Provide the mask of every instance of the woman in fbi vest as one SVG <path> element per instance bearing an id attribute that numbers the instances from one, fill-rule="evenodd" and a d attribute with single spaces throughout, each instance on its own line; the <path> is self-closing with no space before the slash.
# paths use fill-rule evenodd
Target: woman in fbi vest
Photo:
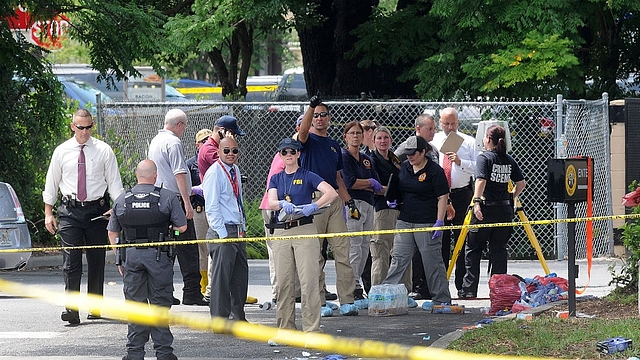
<path id="1" fill-rule="evenodd" d="M 511 156 L 506 153 L 505 129 L 498 125 L 491 125 L 486 131 L 483 141 L 485 151 L 478 156 L 476 164 L 475 181 L 475 190 L 473 202 L 473 216 L 470 224 L 484 224 L 512 222 L 514 215 L 514 204 L 517 197 L 525 187 L 525 179 L 518 165 Z M 479 279 L 481 255 L 488 241 L 490 253 L 491 275 L 507 273 L 507 244 L 512 232 L 512 226 L 500 227 L 470 228 L 465 250 L 465 263 L 466 271 L 459 296 L 466 298 L 476 298 Z M 515 184 L 512 192 L 508 192 L 509 180 Z"/>

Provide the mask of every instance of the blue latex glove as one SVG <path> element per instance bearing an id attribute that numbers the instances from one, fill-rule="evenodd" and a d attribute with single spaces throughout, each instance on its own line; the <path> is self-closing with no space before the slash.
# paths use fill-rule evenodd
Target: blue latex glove
<path id="1" fill-rule="evenodd" d="M 302 207 L 302 212 L 305 216 L 309 216 L 313 213 L 318 210 L 319 207 L 318 207 L 317 203 L 309 203 L 311 204 L 307 204 Z"/>
<path id="2" fill-rule="evenodd" d="M 370 178 L 368 179 L 374 192 L 374 193 L 378 193 L 382 191 L 383 190 L 383 186 L 375 179 L 374 178 Z"/>
<path id="3" fill-rule="evenodd" d="M 397 201 L 395 200 L 393 201 L 386 201 L 388 207 L 392 209 L 395 209 L 397 206 Z"/>
<path id="4" fill-rule="evenodd" d="M 203 191 L 203 189 L 199 185 L 197 186 L 193 186 L 192 189 L 192 194 L 197 195 L 204 198 Z"/>
<path id="5" fill-rule="evenodd" d="M 295 205 L 289 202 L 284 200 L 280 200 L 279 203 L 279 205 L 283 211 L 287 214 L 293 214 L 295 211 Z"/>
<path id="6" fill-rule="evenodd" d="M 437 230 L 433 232 L 432 239 L 435 239 L 442 236 L 442 230 Z M 443 220 L 439 220 L 439 219 L 434 223 L 433 227 L 439 227 L 444 225 L 444 224 Z"/>

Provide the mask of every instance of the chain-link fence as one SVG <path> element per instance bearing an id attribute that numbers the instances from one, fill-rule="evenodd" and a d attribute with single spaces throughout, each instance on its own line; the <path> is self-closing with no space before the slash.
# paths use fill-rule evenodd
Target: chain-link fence
<path id="1" fill-rule="evenodd" d="M 228 114 L 236 116 L 240 128 L 248 134 L 239 139 L 240 152 L 239 167 L 248 180 L 243 186 L 248 218 L 248 235 L 260 237 L 263 233 L 262 219 L 258 210 L 258 205 L 265 191 L 266 177 L 279 140 L 294 134 L 296 118 L 306 109 L 307 103 L 210 102 L 189 103 L 117 103 L 103 104 L 99 110 L 100 115 L 99 128 L 114 148 L 118 148 L 133 168 L 139 159 L 145 158 L 149 142 L 163 125 L 164 115 L 170 108 L 180 108 L 188 114 L 189 123 L 182 139 L 188 157 L 195 153 L 195 133 L 203 128 L 213 128 L 215 122 L 221 115 Z M 415 133 L 414 120 L 420 113 L 429 112 L 438 115 L 440 110 L 449 106 L 455 107 L 460 113 L 459 131 L 475 136 L 477 123 L 482 120 L 496 119 L 508 121 L 512 140 L 512 155 L 524 171 L 528 186 L 520 197 L 529 220 L 555 219 L 557 209 L 546 201 L 547 159 L 555 156 L 555 126 L 559 112 L 558 102 L 474 102 L 364 101 L 360 102 L 328 102 L 332 116 L 331 137 L 343 143 L 342 129 L 344 124 L 353 120 L 375 119 L 391 129 L 395 146 Z M 573 143 L 569 153 L 593 156 L 598 167 L 595 186 L 604 190 L 596 195 L 596 200 L 610 204 L 608 178 L 609 171 L 608 146 L 608 132 L 593 127 L 603 120 L 595 115 L 597 107 L 606 108 L 602 103 L 566 102 L 564 106 L 568 111 L 567 128 L 571 130 L 570 139 L 580 139 L 580 145 Z M 551 225 L 533 227 L 546 258 L 554 259 L 561 253 L 559 244 L 566 244 L 566 239 L 556 237 L 556 228 Z M 535 253 L 522 227 L 517 227 L 509 245 L 511 258 L 535 258 Z M 609 254 L 612 240 L 610 222 L 606 230 L 598 232 L 595 246 L 598 255 Z M 609 210 L 598 208 L 597 215 L 611 214 Z"/>

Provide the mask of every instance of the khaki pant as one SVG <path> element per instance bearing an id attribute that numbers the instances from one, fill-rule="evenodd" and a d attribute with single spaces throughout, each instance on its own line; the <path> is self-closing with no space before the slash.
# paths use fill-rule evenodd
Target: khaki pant
<path id="1" fill-rule="evenodd" d="M 350 242 L 348 237 L 331 237 L 327 239 L 333 253 L 335 261 L 337 282 L 337 293 L 340 304 L 354 304 L 355 277 L 353 270 L 350 264 L 349 258 Z M 314 220 L 318 234 L 346 232 L 347 228 L 343 213 L 344 207 L 341 199 L 337 198 L 321 215 L 315 215 Z M 325 276 L 324 271 L 321 271 L 319 280 L 322 305 L 325 304 Z M 320 269 L 323 269 L 325 260 L 319 250 L 318 255 Z M 321 249 L 324 238 L 319 238 L 320 247 Z"/>
<path id="2" fill-rule="evenodd" d="M 269 259 L 268 264 L 270 277 L 270 281 L 272 288 L 272 299 L 277 299 L 277 293 L 276 289 L 277 285 L 277 278 L 275 270 L 274 257 L 272 246 L 270 241 L 266 241 L 266 245 Z M 262 214 L 265 225 L 271 221 L 271 214 L 273 210 L 266 210 L 262 209 Z M 295 293 L 296 297 L 301 297 L 300 283 L 297 277 L 295 277 Z M 265 227 L 265 237 L 273 236 L 270 232 L 270 230 Z M 274 232 L 275 235 L 275 229 Z"/>
<path id="3" fill-rule="evenodd" d="M 206 217 L 206 213 L 204 210 L 199 213 L 194 210 L 194 214 L 193 219 L 195 227 L 196 236 L 197 240 L 204 240 L 209 227 Z M 199 257 L 199 271 L 208 271 L 208 263 L 209 253 L 206 243 L 198 243 Z"/>
<path id="4" fill-rule="evenodd" d="M 320 331 L 320 312 L 321 304 L 324 300 L 324 293 L 320 296 L 318 277 L 319 269 L 317 258 L 320 251 L 320 244 L 316 238 L 306 238 L 290 240 L 270 240 L 266 241 L 273 251 L 276 278 L 278 282 L 276 289 L 277 293 L 277 324 L 278 328 L 296 329 L 295 320 L 296 279 L 299 279 L 301 296 L 302 318 L 302 327 L 304 332 Z M 275 229 L 273 236 L 311 235 L 317 233 L 314 224 L 307 224 L 286 230 L 282 229 Z"/>
<path id="5" fill-rule="evenodd" d="M 390 266 L 390 261 L 394 238 L 394 234 L 377 234 L 372 237 L 370 246 L 372 260 L 371 275 L 371 284 L 376 285 L 381 284 L 386 277 Z M 374 230 L 390 230 L 395 229 L 396 221 L 400 211 L 393 209 L 383 209 L 374 213 Z M 412 268 L 410 265 L 405 272 L 401 280 L 408 292 L 412 292 Z"/>

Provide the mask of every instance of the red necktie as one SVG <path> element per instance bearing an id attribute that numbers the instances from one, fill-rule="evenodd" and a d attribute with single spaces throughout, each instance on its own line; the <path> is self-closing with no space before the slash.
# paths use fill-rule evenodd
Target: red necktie
<path id="1" fill-rule="evenodd" d="M 450 189 L 451 187 L 451 177 L 452 163 L 450 159 L 447 155 L 444 155 L 443 168 L 449 187 Z"/>
<path id="2" fill-rule="evenodd" d="M 85 155 L 83 151 L 84 145 L 80 145 L 80 150 L 78 160 L 78 169 L 77 200 L 82 201 L 86 200 L 87 196 L 86 185 L 86 172 Z"/>

